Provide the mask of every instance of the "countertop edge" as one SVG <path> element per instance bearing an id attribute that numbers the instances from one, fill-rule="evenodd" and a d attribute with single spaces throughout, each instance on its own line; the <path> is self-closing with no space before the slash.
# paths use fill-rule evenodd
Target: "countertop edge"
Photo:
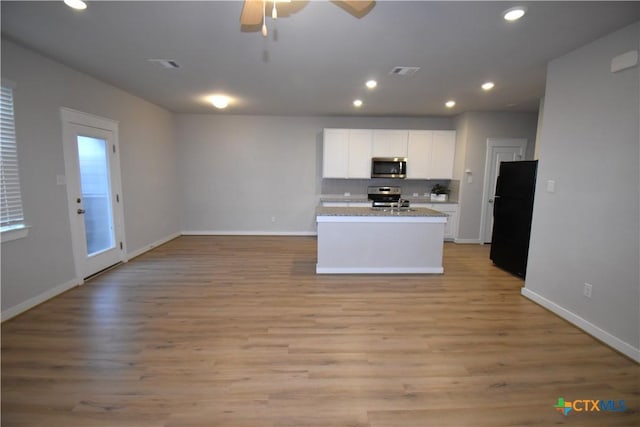
<path id="1" fill-rule="evenodd" d="M 368 207 L 329 207 L 321 206 L 316 208 L 316 217 L 353 217 L 378 219 L 383 218 L 395 219 L 400 218 L 442 218 L 445 222 L 448 214 L 428 208 L 412 208 L 409 210 L 399 212 L 396 210 L 375 210 Z"/>

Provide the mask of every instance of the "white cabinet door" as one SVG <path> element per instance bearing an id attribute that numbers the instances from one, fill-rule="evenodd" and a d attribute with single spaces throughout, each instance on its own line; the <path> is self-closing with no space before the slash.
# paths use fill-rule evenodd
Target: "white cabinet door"
<path id="1" fill-rule="evenodd" d="M 454 240 L 457 227 L 458 209 L 458 204 L 432 204 L 432 209 L 448 214 L 447 222 L 445 226 L 444 235 L 444 240 Z"/>
<path id="2" fill-rule="evenodd" d="M 369 179 L 371 175 L 372 140 L 373 131 L 368 129 L 349 129 L 349 139 L 348 144 L 349 148 L 348 159 L 348 178 L 364 178 Z"/>
<path id="3" fill-rule="evenodd" d="M 348 174 L 348 151 L 349 147 L 348 143 L 349 129 L 324 129 L 323 142 L 323 178 L 347 178 Z"/>
<path id="4" fill-rule="evenodd" d="M 458 217 L 457 209 L 453 211 L 447 212 L 449 215 L 447 223 L 445 227 L 444 234 L 444 240 L 454 240 L 455 238 L 457 227 Z"/>
<path id="5" fill-rule="evenodd" d="M 430 203 L 412 203 L 410 207 L 420 208 L 427 208 L 442 212 L 448 215 L 447 220 L 444 231 L 444 240 L 454 240 L 457 228 L 458 218 L 458 204 Z"/>
<path id="6" fill-rule="evenodd" d="M 453 174 L 455 151 L 455 131 L 433 131 L 433 135 L 431 159 L 430 179 L 453 179 Z"/>
<path id="7" fill-rule="evenodd" d="M 373 130 L 373 157 L 407 157 L 407 151 L 408 131 L 400 130 Z"/>
<path id="8" fill-rule="evenodd" d="M 430 172 L 433 133 L 432 131 L 408 131 L 407 179 L 430 179 L 429 170 Z"/>

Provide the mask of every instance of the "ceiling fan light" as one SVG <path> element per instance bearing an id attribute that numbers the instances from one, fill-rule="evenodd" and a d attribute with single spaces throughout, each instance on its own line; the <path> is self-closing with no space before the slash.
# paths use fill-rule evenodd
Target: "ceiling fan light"
<path id="1" fill-rule="evenodd" d="M 503 18 L 507 21 L 511 22 L 516 21 L 523 17 L 524 16 L 526 12 L 526 8 L 525 7 L 517 6 L 519 7 L 514 7 L 506 10 L 503 14 Z"/>
<path id="2" fill-rule="evenodd" d="M 224 95 L 214 95 L 210 97 L 210 101 L 214 107 L 218 108 L 219 109 L 223 109 L 227 107 L 229 105 L 230 99 L 228 96 Z"/>
<path id="3" fill-rule="evenodd" d="M 496 86 L 495 85 L 494 83 L 489 81 L 490 82 L 486 82 L 481 86 L 483 90 L 487 91 L 492 89 Z"/>
<path id="4" fill-rule="evenodd" d="M 84 1 L 80 0 L 64 0 L 64 3 L 68 6 L 74 9 L 79 10 L 83 10 L 87 8 L 87 4 Z"/>

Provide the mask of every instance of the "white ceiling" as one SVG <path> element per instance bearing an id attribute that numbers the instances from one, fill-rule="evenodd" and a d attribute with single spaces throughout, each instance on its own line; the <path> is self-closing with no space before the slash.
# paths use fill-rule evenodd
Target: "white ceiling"
<path id="1" fill-rule="evenodd" d="M 241 28 L 239 21 L 242 5 L 241 1 L 147 1 L 125 2 L 89 1 L 86 11 L 73 11 L 61 2 L 15 2 L 2 0 L 2 35 L 176 113 L 220 113 L 204 101 L 204 96 L 223 91 L 235 99 L 224 114 L 415 116 L 457 114 L 464 111 L 536 111 L 544 89 L 546 62 L 640 19 L 640 2 L 469 2 L 379 1 L 365 17 L 356 18 L 332 2 L 312 1 L 279 6 L 282 17 L 275 21 L 268 17 L 269 37 Z M 512 24 L 502 20 L 501 11 L 524 3 L 529 11 L 521 21 Z M 416 66 L 422 69 L 409 78 L 388 75 L 394 66 Z M 173 59 L 182 66 L 177 70 L 166 70 L 147 61 L 152 58 Z M 494 80 L 497 88 L 485 94 L 479 87 L 485 80 Z M 380 83 L 374 91 L 367 90 L 363 84 L 372 77 Z M 456 99 L 457 105 L 452 111 L 443 107 L 446 99 Z M 351 103 L 357 96 L 365 101 L 363 108 L 355 109 Z"/>

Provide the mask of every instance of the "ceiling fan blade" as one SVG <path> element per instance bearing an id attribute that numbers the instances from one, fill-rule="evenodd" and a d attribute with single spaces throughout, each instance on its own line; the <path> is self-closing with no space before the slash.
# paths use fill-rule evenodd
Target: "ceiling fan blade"
<path id="1" fill-rule="evenodd" d="M 264 8 L 263 0 L 245 0 L 243 6 L 241 14 L 240 21 L 241 25 L 249 26 L 258 25 L 262 23 L 263 17 L 263 6 Z"/>
<path id="2" fill-rule="evenodd" d="M 352 9 L 357 12 L 361 12 L 365 10 L 371 6 L 376 1 L 370 0 L 371 1 L 365 0 L 343 0 L 342 3 L 343 3 L 348 7 Z"/>
<path id="3" fill-rule="evenodd" d="M 333 0 L 332 3 L 333 3 L 352 15 L 357 18 L 361 18 L 368 14 L 374 7 L 376 2 L 373 0 Z"/>

